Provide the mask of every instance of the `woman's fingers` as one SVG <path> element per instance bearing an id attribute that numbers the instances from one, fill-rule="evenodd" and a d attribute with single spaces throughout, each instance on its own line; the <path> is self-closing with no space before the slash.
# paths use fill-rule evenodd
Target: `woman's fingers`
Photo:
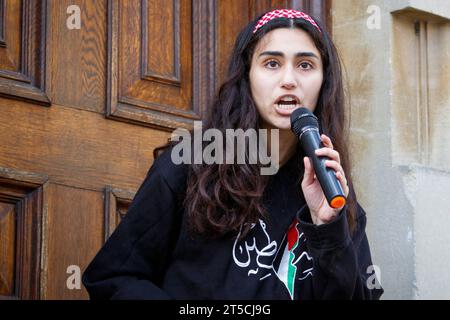
<path id="1" fill-rule="evenodd" d="M 326 147 L 333 149 L 333 145 L 330 138 L 324 134 L 321 135 L 321 140 Z"/>
<path id="2" fill-rule="evenodd" d="M 341 165 L 336 161 L 330 160 L 326 160 L 325 163 L 326 166 L 332 168 L 337 173 L 339 172 L 343 174 L 344 175 L 343 169 Z"/>
<path id="3" fill-rule="evenodd" d="M 303 182 L 302 180 L 302 184 L 305 183 L 305 185 L 309 185 L 313 183 L 314 181 L 314 174 L 311 163 L 308 157 L 304 157 L 304 169 L 305 167 Z"/>
<path id="4" fill-rule="evenodd" d="M 315 152 L 317 156 L 326 156 L 330 158 L 332 160 L 336 161 L 340 163 L 340 157 L 338 152 L 328 147 L 324 147 L 326 148 L 321 148 L 316 150 Z"/>
<path id="5" fill-rule="evenodd" d="M 326 147 L 316 150 L 316 155 L 321 156 L 327 156 L 331 159 L 340 162 L 339 152 L 335 151 L 331 140 L 327 135 L 323 134 L 321 136 L 321 140 L 323 144 Z"/>
<path id="6" fill-rule="evenodd" d="M 345 196 L 347 196 L 349 191 L 347 179 L 346 178 L 342 167 L 338 162 L 330 160 L 327 160 L 325 163 L 326 166 L 331 168 L 334 169 L 336 176 L 340 183 L 345 194 Z"/>
<path id="7" fill-rule="evenodd" d="M 344 192 L 345 197 L 347 197 L 349 193 L 349 189 L 348 185 L 347 180 L 344 175 L 340 172 L 338 172 L 337 174 L 336 172 L 336 176 L 339 181 Z"/>

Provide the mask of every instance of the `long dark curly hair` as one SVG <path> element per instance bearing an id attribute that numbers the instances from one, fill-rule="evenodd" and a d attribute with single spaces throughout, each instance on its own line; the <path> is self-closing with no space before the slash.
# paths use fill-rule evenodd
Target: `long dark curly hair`
<path id="1" fill-rule="evenodd" d="M 249 78 L 249 72 L 254 51 L 260 40 L 269 32 L 278 28 L 298 28 L 307 32 L 314 42 L 322 58 L 324 79 L 314 113 L 318 118 L 321 132 L 330 137 L 335 149 L 339 152 L 341 161 L 350 189 L 347 201 L 347 211 L 350 230 L 354 231 L 356 223 L 356 195 L 353 190 L 347 144 L 347 134 L 344 95 L 340 60 L 336 48 L 321 22 L 314 18 L 322 32 L 303 19 L 276 18 L 267 23 L 254 34 L 252 32 L 261 15 L 247 25 L 237 37 L 230 60 L 226 79 L 219 89 L 203 122 L 203 129 L 216 128 L 225 136 L 226 129 L 260 129 L 260 117 L 251 94 Z M 237 164 L 190 164 L 184 205 L 187 210 L 190 228 L 196 234 L 212 238 L 241 230 L 242 238 L 249 231 L 251 223 L 256 223 L 258 219 L 267 215 L 261 200 L 269 178 L 260 174 L 261 164 Z M 174 143 L 170 143 L 157 149 L 159 151 Z"/>

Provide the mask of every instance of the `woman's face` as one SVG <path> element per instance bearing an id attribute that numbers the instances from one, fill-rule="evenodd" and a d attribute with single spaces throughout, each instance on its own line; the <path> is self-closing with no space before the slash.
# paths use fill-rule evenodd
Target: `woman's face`
<path id="1" fill-rule="evenodd" d="M 320 54 L 313 41 L 305 31 L 298 29 L 279 28 L 269 32 L 258 43 L 253 54 L 249 76 L 252 95 L 263 122 L 262 127 L 290 130 L 290 115 L 294 109 L 303 106 L 314 112 L 323 80 L 322 60 Z"/>

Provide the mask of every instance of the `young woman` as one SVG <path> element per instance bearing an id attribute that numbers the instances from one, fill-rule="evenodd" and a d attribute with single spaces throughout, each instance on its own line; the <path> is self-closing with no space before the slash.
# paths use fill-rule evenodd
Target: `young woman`
<path id="1" fill-rule="evenodd" d="M 366 215 L 357 202 L 350 178 L 350 167 L 345 135 L 344 99 L 340 63 L 333 43 L 320 23 L 302 12 L 284 9 L 271 11 L 259 17 L 245 27 L 238 36 L 230 61 L 227 80 L 222 85 L 210 109 L 204 128 L 216 128 L 226 135 L 226 129 L 256 129 L 279 130 L 279 169 L 273 176 L 260 175 L 261 164 L 174 164 L 171 157 L 172 144 L 155 160 L 123 220 L 83 274 L 83 283 L 93 299 L 378 299 L 383 291 L 373 274 L 370 250 L 365 231 Z M 304 154 L 290 127 L 290 113 L 300 106 L 308 108 L 318 117 L 324 147 L 317 151 L 318 155 L 330 157 L 326 165 L 334 170 L 347 198 L 347 205 L 335 210 L 328 205 L 309 159 Z"/>

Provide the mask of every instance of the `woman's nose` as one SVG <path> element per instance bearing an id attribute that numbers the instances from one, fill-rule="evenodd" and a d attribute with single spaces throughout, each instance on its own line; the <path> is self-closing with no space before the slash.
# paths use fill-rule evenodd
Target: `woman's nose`
<path id="1" fill-rule="evenodd" d="M 294 70 L 290 67 L 286 67 L 286 68 L 283 73 L 282 76 L 280 84 L 283 88 L 290 89 L 297 87 L 297 81 L 295 77 Z"/>

